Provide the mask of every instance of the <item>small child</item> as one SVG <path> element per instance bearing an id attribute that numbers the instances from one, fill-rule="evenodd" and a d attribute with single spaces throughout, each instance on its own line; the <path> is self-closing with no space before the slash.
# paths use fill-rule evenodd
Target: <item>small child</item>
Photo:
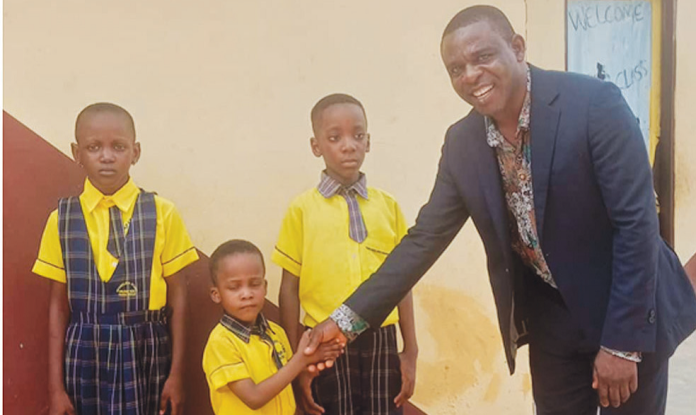
<path id="1" fill-rule="evenodd" d="M 328 359 L 334 359 L 340 355 L 343 345 L 336 343 L 325 345 L 310 357 L 300 353 L 293 356 L 286 334 L 281 327 L 267 320 L 261 312 L 264 306 L 267 284 L 262 253 L 254 244 L 243 240 L 231 240 L 220 245 L 211 256 L 209 264 L 212 283 L 211 299 L 222 306 L 224 313 L 220 322 L 211 332 L 203 354 L 203 366 L 209 387 L 212 406 L 216 415 L 236 415 L 253 414 L 294 415 L 296 406 L 291 384 L 294 378 L 309 365 Z M 301 336 L 300 344 L 304 347 L 308 345 L 309 336 L 307 331 Z"/>
<path id="2" fill-rule="evenodd" d="M 324 159 L 325 167 L 318 186 L 302 193 L 292 201 L 283 222 L 272 260 L 283 269 L 280 299 L 281 321 L 295 349 L 304 349 L 297 341 L 300 305 L 305 311 L 304 325 L 312 327 L 324 320 L 364 281 L 381 266 L 387 256 L 406 233 L 406 224 L 397 202 L 387 193 L 366 185 L 366 177 L 360 170 L 366 154 L 371 149 L 364 107 L 356 98 L 343 94 L 333 94 L 320 99 L 311 111 L 311 119 L 314 136 L 310 141 L 313 154 Z M 309 413 L 344 414 L 401 414 L 401 407 L 413 393 L 418 349 L 415 334 L 412 299 L 410 293 L 388 317 L 382 327 L 368 330 L 347 347 L 345 354 L 340 357 L 332 368 L 324 370 L 314 381 L 308 373 L 301 375 L 297 387 L 303 409 Z M 398 355 L 395 325 L 399 321 L 404 344 L 403 352 Z"/>
<path id="3" fill-rule="evenodd" d="M 49 358 L 48 379 L 51 414 L 104 414 L 163 414 L 169 409 L 173 415 L 182 413 L 183 392 L 182 378 L 186 304 L 185 278 L 181 270 L 199 258 L 179 214 L 172 203 L 152 193 L 139 189 L 129 176 L 129 170 L 138 160 L 141 153 L 132 117 L 125 109 L 110 103 L 98 103 L 86 107 L 77 117 L 72 152 L 76 162 L 86 171 L 87 177 L 82 195 L 59 200 L 59 208 L 50 214 L 32 272 L 51 280 L 49 325 Z"/>

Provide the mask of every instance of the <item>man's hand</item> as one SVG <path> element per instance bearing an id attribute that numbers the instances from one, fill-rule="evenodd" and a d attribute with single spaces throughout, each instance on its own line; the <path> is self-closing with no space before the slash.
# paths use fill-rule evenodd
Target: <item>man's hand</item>
<path id="1" fill-rule="evenodd" d="M 334 321 L 330 319 L 328 319 L 315 326 L 310 332 L 309 345 L 304 349 L 303 353 L 306 355 L 310 355 L 314 353 L 321 343 L 326 343 L 338 339 L 341 347 L 345 347 L 347 340 Z M 311 364 L 308 368 L 309 372 L 314 372 L 322 370 L 326 367 L 332 367 L 334 362 L 333 360 L 328 360 L 324 363 L 319 363 L 315 366 Z"/>
<path id="2" fill-rule="evenodd" d="M 325 412 L 324 408 L 320 406 L 314 401 L 311 390 L 311 384 L 313 380 L 318 374 L 318 372 L 311 373 L 307 371 L 303 371 L 297 378 L 295 382 L 295 394 L 299 405 L 306 415 L 320 415 Z"/>
<path id="3" fill-rule="evenodd" d="M 160 401 L 160 409 L 159 414 L 163 415 L 167 412 L 168 403 L 171 408 L 170 415 L 183 415 L 184 393 L 182 379 L 178 376 L 171 376 L 170 374 L 164 385 Z"/>
<path id="4" fill-rule="evenodd" d="M 399 353 L 402 382 L 401 390 L 394 401 L 398 409 L 400 407 L 407 402 L 414 393 L 416 373 L 416 364 L 417 358 L 415 354 L 406 352 Z"/>
<path id="5" fill-rule="evenodd" d="M 75 411 L 70 399 L 64 390 L 60 392 L 52 393 L 50 397 L 50 415 L 75 415 Z"/>
<path id="6" fill-rule="evenodd" d="M 600 349 L 595 359 L 592 387 L 597 390 L 601 406 L 606 408 L 610 405 L 616 408 L 627 401 L 632 393 L 635 393 L 638 387 L 637 364 L 628 360 L 612 355 Z"/>

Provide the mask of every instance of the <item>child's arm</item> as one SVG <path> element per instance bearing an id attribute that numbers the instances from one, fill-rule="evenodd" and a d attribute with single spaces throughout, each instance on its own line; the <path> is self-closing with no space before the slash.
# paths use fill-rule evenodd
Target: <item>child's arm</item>
<path id="1" fill-rule="evenodd" d="M 276 396 L 284 389 L 310 364 L 332 359 L 336 359 L 340 354 L 342 350 L 341 344 L 336 343 L 322 344 L 320 347 L 313 355 L 306 355 L 303 353 L 298 353 L 293 356 L 288 363 L 284 366 L 274 375 L 257 384 L 249 378 L 242 379 L 229 384 L 230 389 L 238 397 L 249 407 L 254 410 L 260 409 Z M 301 350 L 307 347 L 309 340 L 308 331 L 302 335 L 297 348 Z"/>
<path id="2" fill-rule="evenodd" d="M 171 407 L 171 415 L 178 415 L 183 413 L 184 395 L 183 380 L 184 354 L 186 326 L 187 305 L 186 282 L 186 276 L 183 270 L 166 278 L 167 286 L 167 303 L 172 311 L 169 323 L 169 328 L 172 345 L 172 363 L 169 375 L 164 385 L 161 396 L 160 403 L 160 414 L 162 415 L 167 411 L 168 402 Z"/>
<path id="3" fill-rule="evenodd" d="M 67 293 L 67 288 L 66 284 L 55 281 L 51 281 L 49 305 L 49 333 L 48 346 L 49 350 L 48 363 L 48 386 L 50 401 L 50 414 L 53 415 L 75 414 L 74 408 L 66 392 L 64 384 L 64 354 L 66 330 L 70 316 L 70 311 Z"/>
<path id="4" fill-rule="evenodd" d="M 299 339 L 300 327 L 299 318 L 300 314 L 299 291 L 299 279 L 300 278 L 283 268 L 281 286 L 279 294 L 280 322 L 288 337 L 293 352 L 297 352 Z M 311 384 L 312 380 L 317 374 L 304 373 L 297 377 L 294 383 L 294 391 L 297 403 L 305 413 L 310 414 L 323 413 L 323 408 L 315 403 L 311 393 Z"/>
<path id="5" fill-rule="evenodd" d="M 299 290 L 299 278 L 283 268 L 282 275 L 282 280 L 279 295 L 280 323 L 286 333 L 292 349 L 296 353 L 299 340 L 299 321 L 300 313 Z"/>
<path id="6" fill-rule="evenodd" d="M 402 384 L 401 390 L 394 401 L 397 407 L 401 407 L 413 394 L 415 388 L 416 368 L 416 364 L 418 353 L 418 347 L 416 337 L 412 294 L 410 291 L 407 296 L 400 302 L 398 306 L 400 330 L 402 334 L 404 347 L 402 353 L 399 354 L 401 364 Z"/>

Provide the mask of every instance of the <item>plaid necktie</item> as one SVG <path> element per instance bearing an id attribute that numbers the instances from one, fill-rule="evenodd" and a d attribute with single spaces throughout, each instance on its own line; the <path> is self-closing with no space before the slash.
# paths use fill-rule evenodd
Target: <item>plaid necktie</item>
<path id="1" fill-rule="evenodd" d="M 277 349 L 276 350 L 276 345 L 272 338 L 268 334 L 259 324 L 255 324 L 251 329 L 251 334 L 259 336 L 266 343 L 271 346 L 272 350 L 272 355 L 275 365 L 277 369 L 281 369 L 283 366 L 283 364 Z"/>
<path id="2" fill-rule="evenodd" d="M 343 187 L 337 192 L 342 196 L 343 196 L 347 203 L 349 211 L 349 236 L 355 241 L 359 243 L 363 242 L 367 236 L 367 230 L 363 220 L 356 195 L 357 195 L 357 191 L 352 188 L 347 189 Z"/>
<path id="3" fill-rule="evenodd" d="M 110 254 L 116 258 L 121 258 L 123 250 L 124 240 L 125 238 L 123 228 L 122 218 L 120 209 L 114 205 L 109 208 L 110 223 L 109 236 L 107 245 L 107 249 Z"/>

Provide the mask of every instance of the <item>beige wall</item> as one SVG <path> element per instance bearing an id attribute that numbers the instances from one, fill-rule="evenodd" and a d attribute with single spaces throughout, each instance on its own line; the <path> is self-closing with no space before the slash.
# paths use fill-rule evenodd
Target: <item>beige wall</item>
<path id="1" fill-rule="evenodd" d="M 677 45 L 675 102 L 676 106 L 675 125 L 675 249 L 684 263 L 696 252 L 696 107 L 693 98 L 693 92 L 696 88 L 696 58 L 693 41 L 696 37 L 696 29 L 689 17 L 696 15 L 696 2 L 681 0 L 677 5 L 676 41 Z M 696 376 L 696 335 L 692 335 L 679 349 L 672 360 L 670 382 L 672 386 L 668 400 L 674 409 L 673 415 L 690 415 L 696 405 L 696 397 L 693 393 L 693 383 Z"/>
<path id="2" fill-rule="evenodd" d="M 373 142 L 364 167 L 370 183 L 387 190 L 399 200 L 407 217 L 412 220 L 429 195 L 445 129 L 469 110 L 452 91 L 440 61 L 438 47 L 442 30 L 453 13 L 475 1 L 440 1 L 436 2 L 305 0 L 183 2 L 158 0 L 147 1 L 6 0 L 4 6 L 4 109 L 67 154 L 76 113 L 90 102 L 106 100 L 120 103 L 133 113 L 144 154 L 132 173 L 143 188 L 154 189 L 177 204 L 198 247 L 208 254 L 222 241 L 232 238 L 250 238 L 269 256 L 286 206 L 294 195 L 316 183 L 323 164 L 309 153 L 309 111 L 314 102 L 327 93 L 342 91 L 356 95 L 366 106 Z M 532 405 L 525 349 L 516 376 L 508 376 L 497 328 L 482 246 L 470 223 L 415 291 L 417 326 L 421 350 L 416 394 L 413 401 L 430 414 L 494 414 L 530 414 Z M 502 8 L 529 41 L 529 61 L 546 68 L 564 69 L 564 2 L 560 0 L 503 0 L 487 2 Z M 680 156 L 678 166 L 677 242 L 682 254 L 696 250 L 694 211 L 685 207 L 696 197 L 688 188 L 696 179 L 696 171 Z M 685 92 L 678 93 L 678 151 L 696 156 L 696 145 L 688 139 L 696 129 Z M 686 55 L 686 41 L 680 43 L 679 91 L 693 90 L 696 74 L 681 57 Z M 276 302 L 280 269 L 269 265 L 269 298 Z"/>
<path id="3" fill-rule="evenodd" d="M 675 99 L 676 103 L 675 182 L 675 249 L 685 263 L 696 252 L 696 105 L 693 99 L 693 93 L 696 88 L 696 56 L 693 41 L 696 37 L 696 28 L 688 17 L 696 15 L 696 2 L 683 0 L 678 3 L 677 12 L 677 37 L 676 84 Z"/>

